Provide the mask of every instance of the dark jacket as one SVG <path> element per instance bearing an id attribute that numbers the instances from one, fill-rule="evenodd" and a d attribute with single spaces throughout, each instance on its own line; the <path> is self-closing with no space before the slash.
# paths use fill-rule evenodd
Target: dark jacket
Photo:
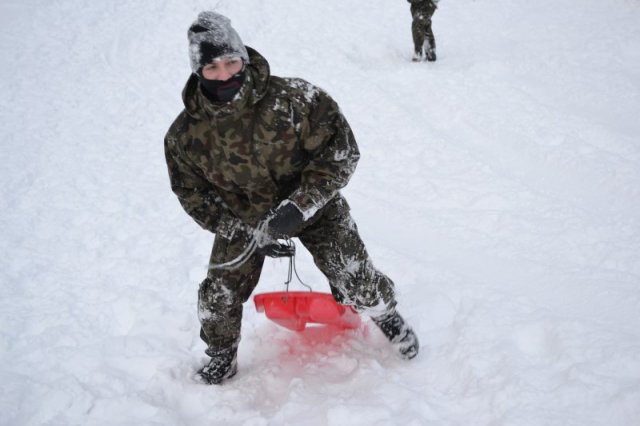
<path id="1" fill-rule="evenodd" d="M 248 48 L 250 56 L 245 83 L 231 103 L 213 104 L 201 92 L 197 77 L 192 74 L 183 91 L 184 109 L 175 120 L 165 136 L 165 152 L 172 189 L 185 210 L 202 227 L 213 232 L 236 217 L 253 227 L 265 212 L 287 198 L 296 204 L 308 219 L 339 194 L 338 190 L 346 185 L 354 171 L 359 157 L 359 151 L 350 127 L 333 99 L 323 90 L 301 79 L 271 76 L 267 61 L 255 50 Z"/>

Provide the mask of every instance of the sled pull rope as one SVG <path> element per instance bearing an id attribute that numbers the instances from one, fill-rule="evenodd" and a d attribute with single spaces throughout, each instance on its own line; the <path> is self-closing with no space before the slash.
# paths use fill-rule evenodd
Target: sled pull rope
<path id="1" fill-rule="evenodd" d="M 220 264 L 210 264 L 209 269 L 231 270 L 235 270 L 246 262 L 253 254 L 257 248 L 257 244 L 255 239 L 252 239 L 250 243 L 240 255 L 231 261 Z"/>
<path id="2" fill-rule="evenodd" d="M 289 286 L 292 281 L 293 275 L 294 273 L 300 283 L 310 291 L 308 292 L 313 292 L 312 287 L 303 282 L 298 273 L 296 268 L 295 259 L 295 254 L 296 252 L 295 247 L 295 243 L 290 238 L 286 238 L 286 242 L 288 246 L 293 248 L 294 253 L 289 259 L 289 263 L 287 279 L 284 284 L 287 292 L 289 291 Z"/>
<path id="3" fill-rule="evenodd" d="M 258 247 L 258 240 L 262 235 L 266 235 L 264 232 L 264 225 L 256 229 L 252 235 L 249 243 L 243 252 L 234 259 L 230 261 L 220 264 L 210 264 L 209 269 L 227 270 L 228 271 L 234 270 L 238 268 L 242 265 L 254 254 Z M 289 265 L 288 276 L 285 285 L 287 292 L 294 273 L 300 283 L 311 291 L 313 291 L 311 287 L 302 281 L 297 271 L 295 263 L 295 243 L 289 238 L 285 239 L 287 245 L 293 248 L 294 254 L 289 257 Z"/>
<path id="4" fill-rule="evenodd" d="M 234 259 L 230 261 L 220 264 L 209 264 L 209 269 L 234 270 L 238 268 L 242 265 L 254 254 L 258 247 L 258 239 L 260 235 L 266 235 L 264 229 L 267 227 L 263 224 L 257 229 L 252 233 L 249 243 L 243 252 Z"/>

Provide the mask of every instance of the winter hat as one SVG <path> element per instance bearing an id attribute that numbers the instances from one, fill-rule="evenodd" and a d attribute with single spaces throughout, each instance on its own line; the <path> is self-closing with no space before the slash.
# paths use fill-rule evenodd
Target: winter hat
<path id="1" fill-rule="evenodd" d="M 190 60 L 192 71 L 198 74 L 204 66 L 223 56 L 236 56 L 241 58 L 248 64 L 249 58 L 248 53 L 242 41 L 237 33 L 231 26 L 231 21 L 226 17 L 215 12 L 210 11 L 200 12 L 197 18 L 189 28 L 188 33 Z"/>

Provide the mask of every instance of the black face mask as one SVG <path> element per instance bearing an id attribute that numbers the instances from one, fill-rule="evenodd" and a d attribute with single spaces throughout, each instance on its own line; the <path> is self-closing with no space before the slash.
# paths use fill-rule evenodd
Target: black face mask
<path id="1" fill-rule="evenodd" d="M 203 92 L 207 98 L 213 102 L 230 102 L 240 89 L 246 77 L 246 73 L 244 69 L 225 81 L 219 80 L 207 80 L 202 75 L 198 75 Z"/>

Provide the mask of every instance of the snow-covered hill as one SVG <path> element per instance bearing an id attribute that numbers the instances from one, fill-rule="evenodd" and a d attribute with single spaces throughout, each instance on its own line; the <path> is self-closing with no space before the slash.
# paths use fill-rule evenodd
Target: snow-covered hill
<path id="1" fill-rule="evenodd" d="M 595 1 L 443 0 L 433 19 L 439 50 L 437 63 L 412 64 L 409 4 L 403 0 L 247 1 L 21 1 L 0 2 L 0 121 L 4 135 L 1 145 L 0 286 L 0 425 L 11 425 L 637 425 L 640 418 L 640 60 L 640 4 L 634 0 Z M 249 303 L 245 306 L 239 375 L 221 388 L 196 384 L 191 377 L 206 359 L 195 310 L 197 285 L 205 275 L 212 238 L 186 216 L 169 188 L 161 141 L 166 130 L 181 108 L 180 92 L 189 72 L 185 31 L 199 11 L 213 7 L 230 17 L 245 42 L 268 57 L 274 75 L 303 77 L 327 90 L 340 104 L 358 139 L 363 159 L 345 193 L 376 265 L 396 281 L 401 311 L 419 333 L 424 351 L 411 363 L 396 359 L 378 330 L 366 321 L 358 331 L 338 334 L 316 327 L 297 335 L 271 323 Z M 268 260 L 257 291 L 281 290 L 288 269 L 285 261 Z M 298 272 L 320 292 L 329 288 L 304 250 L 298 258 Z"/>

